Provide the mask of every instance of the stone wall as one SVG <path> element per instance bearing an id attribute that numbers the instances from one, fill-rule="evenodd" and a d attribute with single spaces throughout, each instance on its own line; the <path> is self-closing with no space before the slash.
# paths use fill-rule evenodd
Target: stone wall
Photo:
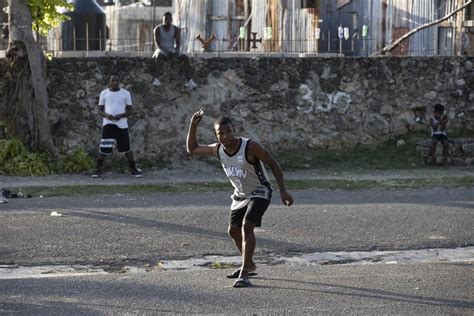
<path id="1" fill-rule="evenodd" d="M 447 163 L 454 165 L 474 165 L 474 138 L 457 138 L 453 139 L 449 139 L 448 144 L 448 159 Z M 416 142 L 416 150 L 420 153 L 426 164 L 431 163 L 431 149 L 432 139 L 421 139 Z M 436 162 L 443 162 L 443 150 L 441 142 L 438 142 L 436 149 Z"/>
<path id="2" fill-rule="evenodd" d="M 132 144 L 139 158 L 178 163 L 186 161 L 185 140 L 190 114 L 202 107 L 206 106 L 206 113 L 198 136 L 202 143 L 215 142 L 212 124 L 215 118 L 223 114 L 233 118 L 238 133 L 260 141 L 272 151 L 307 148 L 352 148 L 360 144 L 378 144 L 392 138 L 401 138 L 410 132 L 423 130 L 429 138 L 428 126 L 414 123 L 414 109 L 419 110 L 426 120 L 436 102 L 445 105 L 450 120 L 449 129 L 474 131 L 474 57 L 406 58 L 391 57 L 381 58 L 283 58 L 254 56 L 253 58 L 195 58 L 191 60 L 195 70 L 194 80 L 200 85 L 198 89 L 188 92 L 184 85 L 185 78 L 177 63 L 172 63 L 161 78 L 162 86 L 152 87 L 152 59 L 111 57 L 95 58 L 54 58 L 48 65 L 50 105 L 50 119 L 56 144 L 62 152 L 70 152 L 82 147 L 95 155 L 100 139 L 101 121 L 98 114 L 98 94 L 106 87 L 108 75 L 116 70 L 122 75 L 124 87 L 131 91 L 134 101 L 135 114 L 130 120 Z M 6 67 L 6 60 L 0 60 L 0 67 Z"/>

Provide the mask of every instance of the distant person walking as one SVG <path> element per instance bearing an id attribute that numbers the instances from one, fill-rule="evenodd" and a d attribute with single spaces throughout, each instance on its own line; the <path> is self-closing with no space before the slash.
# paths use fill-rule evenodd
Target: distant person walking
<path id="1" fill-rule="evenodd" d="M 223 117 L 215 121 L 214 128 L 218 142 L 210 145 L 200 145 L 197 141 L 197 127 L 202 119 L 204 113 L 201 109 L 192 116 L 187 137 L 187 152 L 193 155 L 204 156 L 212 156 L 219 159 L 226 174 L 234 188 L 229 222 L 228 233 L 234 241 L 242 257 L 242 267 L 228 276 L 228 278 L 236 278 L 233 287 L 245 287 L 252 286 L 248 276 L 255 275 L 256 266 L 253 259 L 256 242 L 254 231 L 255 227 L 260 227 L 262 218 L 270 203 L 272 193 L 272 189 L 264 167 L 264 163 L 270 167 L 278 185 L 282 202 L 288 206 L 293 205 L 293 198 L 286 190 L 281 167 L 271 154 L 258 143 L 249 139 L 235 136 L 233 124 L 229 118 Z"/>
<path id="2" fill-rule="evenodd" d="M 109 87 L 100 93 L 99 102 L 99 113 L 102 117 L 102 135 L 99 154 L 97 161 L 96 169 L 92 175 L 93 178 L 98 178 L 102 176 L 102 171 L 103 163 L 107 155 L 112 154 L 114 145 L 116 143 L 118 151 L 125 154 L 126 158 L 128 159 L 131 175 L 135 177 L 142 177 L 142 171 L 137 168 L 133 152 L 130 147 L 130 143 L 128 126 L 128 122 L 127 118 L 132 114 L 132 102 L 131 95 L 128 90 L 120 87 L 120 76 L 115 73 L 110 76 L 109 83 Z"/>
<path id="3" fill-rule="evenodd" d="M 163 17 L 163 23 L 154 28 L 154 36 L 155 42 L 158 48 L 153 55 L 155 63 L 155 77 L 152 83 L 155 87 L 161 85 L 159 78 L 162 73 L 163 64 L 173 58 L 175 58 L 182 62 L 187 81 L 185 85 L 190 90 L 195 88 L 198 86 L 192 78 L 192 68 L 190 64 L 189 57 L 180 51 L 181 41 L 181 36 L 180 29 L 176 26 L 172 24 L 172 15 L 170 12 L 166 12 Z"/>

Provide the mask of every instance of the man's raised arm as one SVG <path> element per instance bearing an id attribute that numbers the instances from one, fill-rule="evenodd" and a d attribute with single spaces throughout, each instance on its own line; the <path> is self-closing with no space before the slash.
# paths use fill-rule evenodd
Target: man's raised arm
<path id="1" fill-rule="evenodd" d="M 190 124 L 187 136 L 186 144 L 187 152 L 192 155 L 207 156 L 217 156 L 217 144 L 205 145 L 199 145 L 197 139 L 197 126 L 201 121 L 203 116 L 203 112 L 201 110 L 193 114 Z"/>

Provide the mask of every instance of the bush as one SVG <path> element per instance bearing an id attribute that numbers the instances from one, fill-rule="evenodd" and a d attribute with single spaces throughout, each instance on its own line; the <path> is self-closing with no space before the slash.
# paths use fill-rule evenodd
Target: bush
<path id="1" fill-rule="evenodd" d="M 63 157 L 59 162 L 57 172 L 60 173 L 77 173 L 86 171 L 91 170 L 94 166 L 94 162 L 87 154 L 83 149 L 80 149 L 76 151 L 70 156 Z"/>
<path id="2" fill-rule="evenodd" d="M 47 155 L 29 152 L 21 141 L 13 139 L 11 140 L 0 140 L 0 174 L 19 176 L 37 176 L 46 175 L 51 173 L 47 161 Z"/>
<path id="3" fill-rule="evenodd" d="M 91 170 L 94 166 L 94 162 L 83 149 L 78 150 L 69 156 L 64 156 L 56 160 L 50 160 L 46 154 L 42 153 L 36 153 L 30 152 L 20 140 L 14 139 L 0 139 L 0 174 L 14 176 L 42 176 L 55 173 L 77 173 Z"/>

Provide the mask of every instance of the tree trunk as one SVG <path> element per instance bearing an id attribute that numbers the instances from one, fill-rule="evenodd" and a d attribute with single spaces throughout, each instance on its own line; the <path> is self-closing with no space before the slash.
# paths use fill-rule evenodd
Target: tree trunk
<path id="1" fill-rule="evenodd" d="M 58 156 L 58 151 L 53 142 L 48 116 L 49 112 L 47 88 L 46 63 L 43 51 L 33 37 L 31 12 L 28 6 L 28 0 L 8 0 L 10 37 L 6 56 L 11 63 L 10 80 L 7 93 L 8 97 L 7 107 L 4 116 L 13 136 L 18 137 L 25 141 L 33 151 L 47 151 L 54 157 Z"/>

